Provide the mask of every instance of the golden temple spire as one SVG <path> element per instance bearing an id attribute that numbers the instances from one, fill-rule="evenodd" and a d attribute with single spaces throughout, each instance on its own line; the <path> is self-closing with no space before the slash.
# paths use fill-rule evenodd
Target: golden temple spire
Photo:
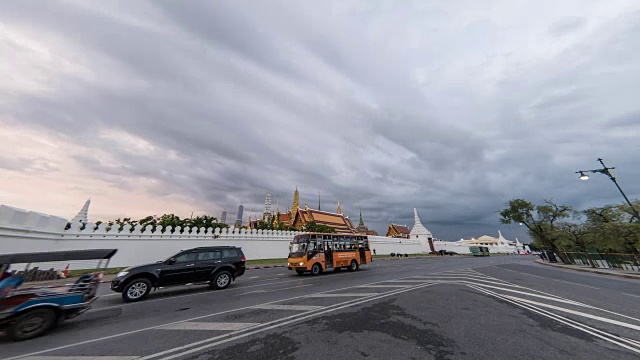
<path id="1" fill-rule="evenodd" d="M 342 214 L 341 205 L 340 207 L 340 202 L 338 199 L 338 205 L 337 212 L 338 214 Z"/>
<path id="2" fill-rule="evenodd" d="M 297 211 L 299 208 L 299 193 L 296 185 L 296 189 L 294 193 L 294 197 L 292 207 L 292 211 Z"/>

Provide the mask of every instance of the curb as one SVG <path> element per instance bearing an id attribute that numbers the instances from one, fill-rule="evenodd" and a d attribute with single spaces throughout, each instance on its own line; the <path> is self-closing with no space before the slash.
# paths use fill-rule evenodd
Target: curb
<path id="1" fill-rule="evenodd" d="M 640 280 L 640 276 L 638 275 L 618 273 L 613 273 L 595 270 L 590 270 L 586 269 L 578 268 L 565 267 L 561 265 L 556 265 L 539 260 L 535 260 L 536 263 L 557 268 L 576 271 L 590 273 L 605 275 L 613 276 L 618 277 L 630 279 Z"/>

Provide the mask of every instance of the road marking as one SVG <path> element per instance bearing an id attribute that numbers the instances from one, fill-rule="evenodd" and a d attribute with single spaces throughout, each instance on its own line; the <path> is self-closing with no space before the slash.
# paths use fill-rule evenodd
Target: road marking
<path id="1" fill-rule="evenodd" d="M 111 339 L 129 335 L 159 328 L 164 326 L 196 320 L 223 314 L 230 313 L 251 308 L 251 306 L 244 307 L 218 312 L 168 323 L 129 331 L 92 339 L 69 344 L 25 354 L 15 356 L 3 360 L 12 360 L 21 359 L 28 356 L 32 356 L 55 351 L 69 348 L 92 343 Z M 303 295 L 272 301 L 263 304 L 268 304 L 307 297 L 313 295 L 312 293 L 308 295 Z M 178 298 L 182 297 L 206 294 L 210 294 L 210 292 L 202 292 L 202 293 L 182 295 L 183 296 L 175 296 L 164 299 L 157 299 L 158 301 Z M 329 290 L 315 294 L 320 294 L 332 291 L 339 291 L 353 288 L 356 286 L 350 286 L 341 288 Z M 285 283 L 295 281 L 308 281 L 297 279 L 277 282 L 275 284 Z M 129 304 L 127 305 L 141 304 L 143 305 L 154 300 L 148 300 L 140 303 Z M 119 308 L 123 306 L 113 306 L 111 307 L 102 308 L 98 310 L 104 310 L 112 308 Z M 242 287 L 240 289 L 250 287 L 270 285 L 268 284 L 262 284 L 258 285 Z M 382 281 L 368 283 L 373 284 L 384 282 Z M 237 289 L 228 289 L 223 292 L 226 292 Z M 315 277 L 308 280 L 318 279 L 322 278 Z M 404 278 L 397 278 L 400 279 L 406 279 Z"/>
<path id="2" fill-rule="evenodd" d="M 433 285 L 432 284 L 418 285 L 410 288 L 391 291 L 375 297 L 367 298 L 348 302 L 344 305 L 328 308 L 324 310 L 305 315 L 301 314 L 287 321 L 277 323 L 270 326 L 251 331 L 244 332 L 238 335 L 230 334 L 236 336 L 230 336 L 224 339 L 206 344 L 216 338 L 204 340 L 159 353 L 139 358 L 139 360 L 144 360 L 157 357 L 166 354 L 202 344 L 203 345 L 162 358 L 164 360 L 174 359 L 180 357 L 225 343 L 243 338 L 262 332 L 294 323 L 309 319 L 314 317 L 346 308 L 358 305 L 390 296 L 397 295 L 404 292 L 411 291 Z"/>
<path id="3" fill-rule="evenodd" d="M 95 308 L 90 311 L 94 312 L 118 308 L 147 304 L 153 302 L 163 301 L 186 297 L 198 296 L 203 295 L 210 295 L 213 293 L 205 288 L 203 288 L 203 291 L 195 293 L 189 294 L 170 296 L 154 299 L 149 299 L 142 302 L 129 303 L 104 307 Z M 224 290 L 225 294 L 227 292 L 234 291 L 263 286 L 278 284 L 282 284 L 291 282 L 310 281 L 319 279 L 321 278 L 316 277 L 312 278 L 304 279 L 287 280 L 276 282 L 266 283 L 260 284 L 229 288 Z"/>
<path id="4" fill-rule="evenodd" d="M 501 270 L 507 270 L 505 271 L 513 272 L 530 276 L 543 279 L 548 279 L 548 278 L 523 272 L 513 270 L 504 268 L 503 267 L 495 266 L 493 266 Z"/>
<path id="5" fill-rule="evenodd" d="M 556 310 L 572 314 L 577 315 L 604 322 L 636 330 L 640 330 L 640 326 L 627 323 L 598 316 L 586 313 L 564 308 L 548 304 L 520 298 L 507 295 L 503 295 L 504 297 L 530 304 L 545 307 Z"/>
<path id="6" fill-rule="evenodd" d="M 626 293 L 621 293 L 624 295 L 635 297 L 636 297 L 640 298 L 640 296 Z"/>
<path id="7" fill-rule="evenodd" d="M 551 279 L 551 280 L 559 282 L 561 282 L 573 285 L 580 286 L 593 289 L 597 289 L 599 290 L 600 288 L 584 285 L 571 282 L 555 279 Z"/>
<path id="8" fill-rule="evenodd" d="M 273 304 L 270 304 L 266 305 L 258 305 L 251 308 L 257 309 L 274 310 L 286 310 L 307 311 L 318 310 L 324 308 L 321 306 L 295 305 L 283 305 Z"/>
<path id="9" fill-rule="evenodd" d="M 139 356 L 30 356 L 32 357 L 23 358 L 23 360 L 93 360 L 130 360 L 137 359 Z"/>
<path id="10" fill-rule="evenodd" d="M 610 342 L 638 353 L 640 353 L 640 349 L 636 347 L 636 341 L 625 338 L 599 330 L 573 320 L 554 314 L 550 312 L 531 305 L 527 305 L 507 298 L 494 292 L 476 287 L 471 285 L 470 287 L 516 305 L 523 308 L 554 320 L 574 328 L 590 334 Z M 620 341 L 632 344 L 631 346 L 621 343 Z"/>
<path id="11" fill-rule="evenodd" d="M 387 287 L 392 288 L 405 288 L 410 286 L 412 285 L 395 285 L 392 284 L 388 285 L 363 285 L 357 286 L 355 287 L 362 288 L 383 288 Z"/>
<path id="12" fill-rule="evenodd" d="M 427 279 L 423 279 L 425 280 L 394 280 L 393 282 L 410 283 L 424 283 L 430 281 Z"/>
<path id="13" fill-rule="evenodd" d="M 312 284 L 305 284 L 307 285 L 303 285 L 288 287 L 275 289 L 267 290 L 256 290 L 239 294 L 233 296 L 241 296 L 249 294 L 258 293 L 264 293 L 277 291 L 289 289 L 299 288 L 303 287 L 312 286 Z"/>
<path id="14" fill-rule="evenodd" d="M 234 331 L 255 326 L 260 324 L 258 323 L 245 323 L 223 322 L 182 322 L 184 323 L 173 324 L 158 328 L 158 330 L 194 330 L 227 331 Z"/>
<path id="15" fill-rule="evenodd" d="M 246 278 L 248 279 L 253 279 L 261 277 L 259 276 L 253 276 L 251 277 Z"/>
<path id="16" fill-rule="evenodd" d="M 381 293 L 320 293 L 318 294 L 312 294 L 307 297 L 310 297 L 315 298 L 336 297 L 362 297 L 379 295 Z"/>

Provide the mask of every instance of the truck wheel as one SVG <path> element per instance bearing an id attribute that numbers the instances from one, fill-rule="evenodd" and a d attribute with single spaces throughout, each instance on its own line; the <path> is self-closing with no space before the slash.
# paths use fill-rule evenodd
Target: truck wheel
<path id="1" fill-rule="evenodd" d="M 216 273 L 213 278 L 210 284 L 210 286 L 214 289 L 224 289 L 230 285 L 231 281 L 231 274 L 227 271 L 221 271 L 217 273 Z"/>
<path id="2" fill-rule="evenodd" d="M 315 263 L 312 267 L 311 270 L 311 275 L 315 276 L 319 275 L 322 271 L 322 269 L 319 263 Z"/>
<path id="3" fill-rule="evenodd" d="M 124 288 L 122 293 L 122 297 L 124 301 L 129 302 L 134 302 L 139 301 L 143 299 L 148 295 L 151 290 L 152 284 L 148 279 L 144 278 L 138 278 L 129 282 Z"/>
<path id="4" fill-rule="evenodd" d="M 359 267 L 357 261 L 353 260 L 352 260 L 349 267 L 348 266 L 348 271 L 353 272 L 353 271 L 357 271 Z"/>
<path id="5" fill-rule="evenodd" d="M 31 310 L 18 317 L 10 326 L 6 328 L 6 334 L 12 341 L 21 341 L 31 339 L 45 334 L 56 323 L 57 315 L 53 309 L 45 308 Z"/>

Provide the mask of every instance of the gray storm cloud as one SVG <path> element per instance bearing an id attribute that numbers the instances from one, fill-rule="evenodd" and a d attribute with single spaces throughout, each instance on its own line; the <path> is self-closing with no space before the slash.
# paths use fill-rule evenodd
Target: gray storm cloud
<path id="1" fill-rule="evenodd" d="M 523 197 L 538 201 L 547 197 L 579 208 L 621 201 L 605 178 L 577 184 L 573 171 L 597 166 L 594 160 L 601 156 L 617 167 L 616 174 L 631 197 L 639 197 L 637 150 L 640 121 L 637 88 L 640 78 L 640 51 L 634 44 L 640 36 L 640 6 L 632 1 L 591 4 L 564 2 L 562 6 L 543 6 L 535 1 L 525 4 L 458 2 L 346 2 L 170 2 L 55 2 L 17 1 L 0 3 L 0 76 L 6 80 L 0 86 L 1 123 L 84 149 L 59 161 L 79 167 L 81 176 L 101 178 L 105 185 L 158 197 L 177 194 L 216 214 L 224 207 L 232 213 L 239 202 L 259 212 L 267 190 L 280 200 L 281 211 L 289 205 L 296 185 L 301 191 L 302 201 L 314 207 L 320 192 L 324 209 L 334 209 L 338 200 L 353 219 L 361 206 L 368 226 L 384 233 L 389 222 L 412 225 L 412 208 L 417 207 L 425 224 L 438 237 L 448 239 L 498 233 L 498 211 L 510 198 Z M 0 157 L 2 169 L 27 174 L 33 170 L 65 173 L 65 169 L 31 154 L 29 158 L 11 155 Z M 506 236 L 524 236 L 521 228 L 503 227 Z M 127 213 L 124 205 L 111 214 Z"/>

